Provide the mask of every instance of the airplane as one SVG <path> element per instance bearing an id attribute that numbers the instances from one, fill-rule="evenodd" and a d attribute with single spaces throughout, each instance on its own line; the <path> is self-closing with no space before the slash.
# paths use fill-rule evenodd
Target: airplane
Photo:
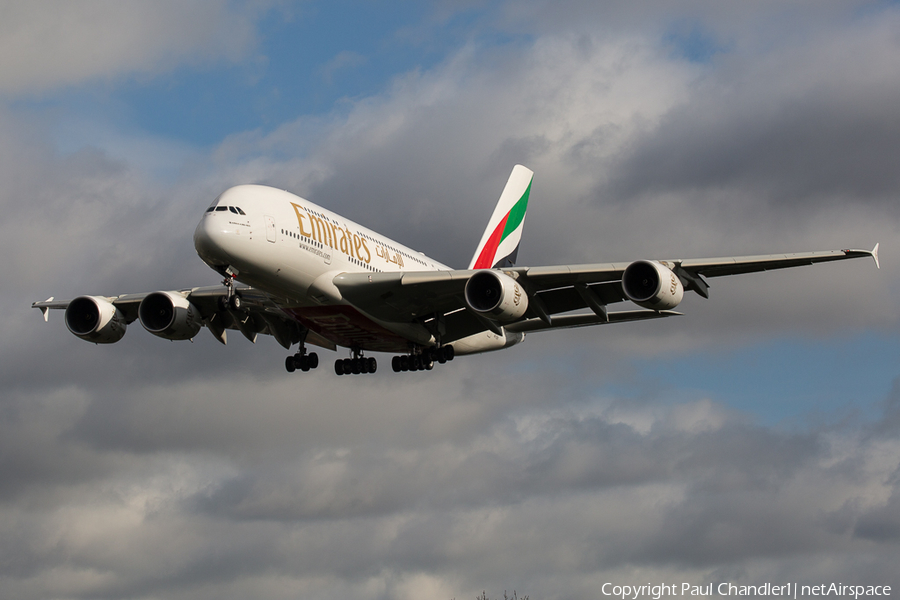
<path id="1" fill-rule="evenodd" d="M 641 259 L 627 262 L 528 267 L 516 265 L 534 173 L 523 165 L 515 165 L 467 269 L 455 269 L 292 193 L 263 185 L 238 185 L 223 192 L 207 207 L 192 237 L 199 257 L 223 277 L 222 285 L 113 296 L 85 295 L 66 301 L 33 302 L 47 321 L 49 309 L 65 309 L 65 323 L 72 334 L 91 343 L 115 343 L 124 337 L 127 325 L 137 320 L 152 334 L 168 340 L 191 340 L 205 327 L 224 345 L 227 341 L 226 330 L 237 330 L 253 343 L 259 334 L 270 335 L 287 350 L 297 344 L 298 349 L 284 360 L 287 372 L 316 370 L 320 359 L 307 346 L 349 349 L 349 357 L 334 361 L 336 375 L 375 373 L 378 360 L 365 352 L 394 353 L 390 364 L 394 373 L 430 370 L 459 356 L 499 350 L 521 343 L 527 333 L 671 317 L 688 290 L 709 298 L 708 278 L 871 256 L 879 269 L 878 244 L 870 251 L 858 249 L 702 259 Z M 608 305 L 629 301 L 640 309 L 609 312 Z"/>

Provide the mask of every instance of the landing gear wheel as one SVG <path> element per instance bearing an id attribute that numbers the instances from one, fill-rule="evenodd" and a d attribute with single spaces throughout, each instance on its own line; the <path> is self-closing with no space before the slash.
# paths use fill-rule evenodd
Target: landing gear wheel
<path id="1" fill-rule="evenodd" d="M 391 360 L 391 367 L 394 372 L 399 372 L 402 370 L 401 365 L 401 356 L 393 356 Z"/>
<path id="2" fill-rule="evenodd" d="M 343 359 L 337 359 L 334 364 L 334 369 L 336 374 L 339 375 L 343 375 L 344 373 L 343 363 Z"/>
<path id="3" fill-rule="evenodd" d="M 374 357 L 370 357 L 367 359 L 363 359 L 367 364 L 367 373 L 375 373 L 377 369 L 377 362 Z"/>
<path id="4" fill-rule="evenodd" d="M 228 303 L 230 308 L 235 311 L 240 311 L 242 307 L 242 301 L 239 295 L 235 294 L 231 298 Z"/>
<path id="5" fill-rule="evenodd" d="M 319 361 L 317 353 L 313 352 L 307 355 L 310 370 L 311 369 L 315 369 L 319 366 Z"/>
<path id="6" fill-rule="evenodd" d="M 285 360 L 285 367 L 288 373 L 293 373 L 296 369 L 296 368 L 293 356 L 288 356 Z"/>

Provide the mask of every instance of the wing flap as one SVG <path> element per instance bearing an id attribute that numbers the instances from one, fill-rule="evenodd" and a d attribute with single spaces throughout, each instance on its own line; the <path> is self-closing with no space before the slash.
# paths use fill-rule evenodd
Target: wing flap
<path id="1" fill-rule="evenodd" d="M 608 313 L 608 320 L 593 313 L 588 314 L 564 315 L 554 317 L 551 326 L 539 318 L 522 321 L 505 326 L 506 330 L 515 333 L 520 332 L 525 333 L 559 329 L 573 328 L 615 323 L 655 319 L 682 315 L 682 313 L 671 311 L 663 311 L 640 310 L 636 311 L 627 311 Z"/>

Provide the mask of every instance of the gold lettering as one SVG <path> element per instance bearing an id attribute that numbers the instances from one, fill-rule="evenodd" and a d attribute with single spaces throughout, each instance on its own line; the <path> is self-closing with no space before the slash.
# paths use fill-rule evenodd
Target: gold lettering
<path id="1" fill-rule="evenodd" d="M 294 203 L 291 203 L 294 209 L 296 214 L 301 235 L 308 237 L 312 237 L 312 233 L 305 230 L 303 222 L 304 215 L 299 211 L 302 207 Z"/>
<path id="2" fill-rule="evenodd" d="M 359 251 L 361 246 L 361 238 L 357 235 L 353 233 L 353 253 L 356 257 L 361 259 Z"/>
<path id="3" fill-rule="evenodd" d="M 307 211 L 311 226 L 312 231 L 309 237 L 333 248 L 334 248 L 331 231 L 327 225 L 323 220 Z"/>
<path id="4" fill-rule="evenodd" d="M 372 259 L 371 253 L 368 248 L 366 244 L 366 240 L 364 238 L 362 241 L 362 247 L 365 251 L 366 255 L 366 258 L 362 260 L 368 264 L 371 262 L 371 257 Z"/>

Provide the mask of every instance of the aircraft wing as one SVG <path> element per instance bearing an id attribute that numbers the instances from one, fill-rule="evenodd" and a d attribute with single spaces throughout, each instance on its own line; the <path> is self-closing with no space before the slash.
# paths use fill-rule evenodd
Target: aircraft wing
<path id="1" fill-rule="evenodd" d="M 238 330 L 249 340 L 254 343 L 258 334 L 272 335 L 283 347 L 288 348 L 299 341 L 301 332 L 296 322 L 284 314 L 270 297 L 260 291 L 248 286 L 235 286 L 235 291 L 240 295 L 241 303 L 240 311 L 222 306 L 226 295 L 226 288 L 221 285 L 184 289 L 168 293 L 183 297 L 198 310 L 201 323 L 223 344 L 227 342 L 226 330 Z M 96 297 L 109 303 L 119 310 L 128 325 L 138 319 L 138 312 L 141 301 L 153 292 Z M 32 307 L 41 309 L 46 321 L 48 310 L 65 310 L 72 301 L 57 301 L 52 298 L 45 301 L 32 303 Z M 334 343 L 309 330 L 306 339 L 307 343 L 334 350 Z"/>
<path id="2" fill-rule="evenodd" d="M 476 270 L 447 270 L 426 272 L 375 273 L 346 273 L 336 276 L 333 282 L 346 300 L 375 317 L 390 322 L 420 322 L 434 325 L 448 342 L 488 329 L 500 328 L 468 308 L 465 299 L 465 286 Z M 504 325 L 510 331 L 535 331 L 664 317 L 679 314 L 671 311 L 648 310 L 607 313 L 606 305 L 628 300 L 622 286 L 622 275 L 631 262 L 512 268 L 500 270 L 522 285 L 529 297 L 529 311 L 518 321 Z M 872 250 L 845 250 L 698 259 L 670 259 L 657 261 L 677 275 L 685 288 L 708 298 L 708 285 L 704 278 L 755 272 L 871 256 L 878 266 L 878 245 Z M 581 309 L 591 309 L 592 313 L 580 315 L 559 315 Z"/>

